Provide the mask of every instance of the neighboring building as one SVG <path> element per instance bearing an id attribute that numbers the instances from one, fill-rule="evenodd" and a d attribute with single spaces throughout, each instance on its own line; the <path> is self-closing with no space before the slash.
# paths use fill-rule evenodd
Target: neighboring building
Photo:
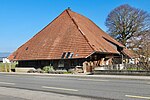
<path id="1" fill-rule="evenodd" d="M 6 58 L 11 54 L 9 53 L 0 53 L 0 62 L 3 62 L 4 58 L 5 59 L 9 60 Z"/>
<path id="2" fill-rule="evenodd" d="M 137 64 L 139 62 L 138 58 L 139 60 L 139 56 L 131 50 L 130 50 L 126 48 L 124 48 L 122 52 L 124 61 L 124 63 L 131 64 Z"/>
<path id="3" fill-rule="evenodd" d="M 84 16 L 72 11 L 68 9 L 64 11 L 49 24 L 39 32 L 32 38 L 20 47 L 12 54 L 8 58 L 14 61 L 18 61 L 18 67 L 33 67 L 37 68 L 46 66 L 50 65 L 54 66 L 55 69 L 60 68 L 67 68 L 65 69 L 73 68 L 76 66 L 82 66 L 84 61 L 85 62 L 92 62 L 92 66 L 96 65 L 95 66 L 112 63 L 111 62 L 112 58 L 115 57 L 121 57 L 121 51 L 123 50 L 124 46 L 118 42 L 102 30 L 94 23 L 89 19 Z"/>

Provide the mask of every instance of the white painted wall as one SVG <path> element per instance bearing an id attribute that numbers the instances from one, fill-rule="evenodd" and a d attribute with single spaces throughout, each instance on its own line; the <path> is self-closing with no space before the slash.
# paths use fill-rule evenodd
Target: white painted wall
<path id="1" fill-rule="evenodd" d="M 10 63 L 10 60 L 6 58 L 3 58 L 3 63 Z"/>

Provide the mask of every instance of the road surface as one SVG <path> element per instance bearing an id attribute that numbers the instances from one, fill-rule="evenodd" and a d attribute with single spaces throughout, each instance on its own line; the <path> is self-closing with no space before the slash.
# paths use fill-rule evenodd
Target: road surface
<path id="1" fill-rule="evenodd" d="M 51 76 L 30 75 L 19 75 L 7 74 L 1 73 L 0 76 L 0 99 L 5 98 L 1 100 L 9 100 L 9 98 L 12 100 L 38 100 L 37 98 L 41 98 L 39 100 L 40 100 L 45 97 L 46 98 L 42 100 L 50 100 L 50 98 L 53 98 L 53 100 L 80 100 L 92 100 L 96 99 L 99 100 L 113 100 L 111 99 L 118 100 L 146 100 L 150 100 L 150 80 L 141 80 L 123 79 L 103 78 L 102 77 L 98 78 L 71 77 Z"/>

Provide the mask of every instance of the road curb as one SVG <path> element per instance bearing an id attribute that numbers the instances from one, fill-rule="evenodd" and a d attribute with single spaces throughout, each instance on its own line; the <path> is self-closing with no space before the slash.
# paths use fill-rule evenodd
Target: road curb
<path id="1" fill-rule="evenodd" d="M 150 76 L 136 76 L 122 75 L 87 75 L 83 74 L 85 75 L 81 74 L 82 75 L 78 74 L 54 74 L 40 73 L 22 73 L 18 72 L 20 73 L 12 72 L 0 72 L 0 73 L 4 74 L 15 75 L 22 75 L 37 76 L 49 76 L 62 77 L 66 77 L 81 78 L 93 78 L 98 79 L 102 78 L 111 79 L 123 79 L 138 80 L 150 80 Z"/>

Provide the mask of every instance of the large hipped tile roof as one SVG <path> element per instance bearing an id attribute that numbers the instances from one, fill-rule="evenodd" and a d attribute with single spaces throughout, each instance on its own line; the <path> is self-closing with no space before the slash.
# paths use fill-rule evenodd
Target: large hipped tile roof
<path id="1" fill-rule="evenodd" d="M 108 53 L 119 53 L 115 47 L 114 46 L 123 48 L 124 46 L 111 37 L 106 33 L 103 31 L 95 24 L 89 19 L 79 14 L 67 9 L 67 10 L 64 11 L 56 18 L 49 24 L 34 36 L 28 41 L 20 47 L 12 54 L 11 53 L 10 59 L 17 60 L 42 60 L 57 59 L 61 59 L 62 56 L 64 52 L 69 52 L 73 54 L 71 58 L 85 58 L 92 54 L 93 52 Z"/>

